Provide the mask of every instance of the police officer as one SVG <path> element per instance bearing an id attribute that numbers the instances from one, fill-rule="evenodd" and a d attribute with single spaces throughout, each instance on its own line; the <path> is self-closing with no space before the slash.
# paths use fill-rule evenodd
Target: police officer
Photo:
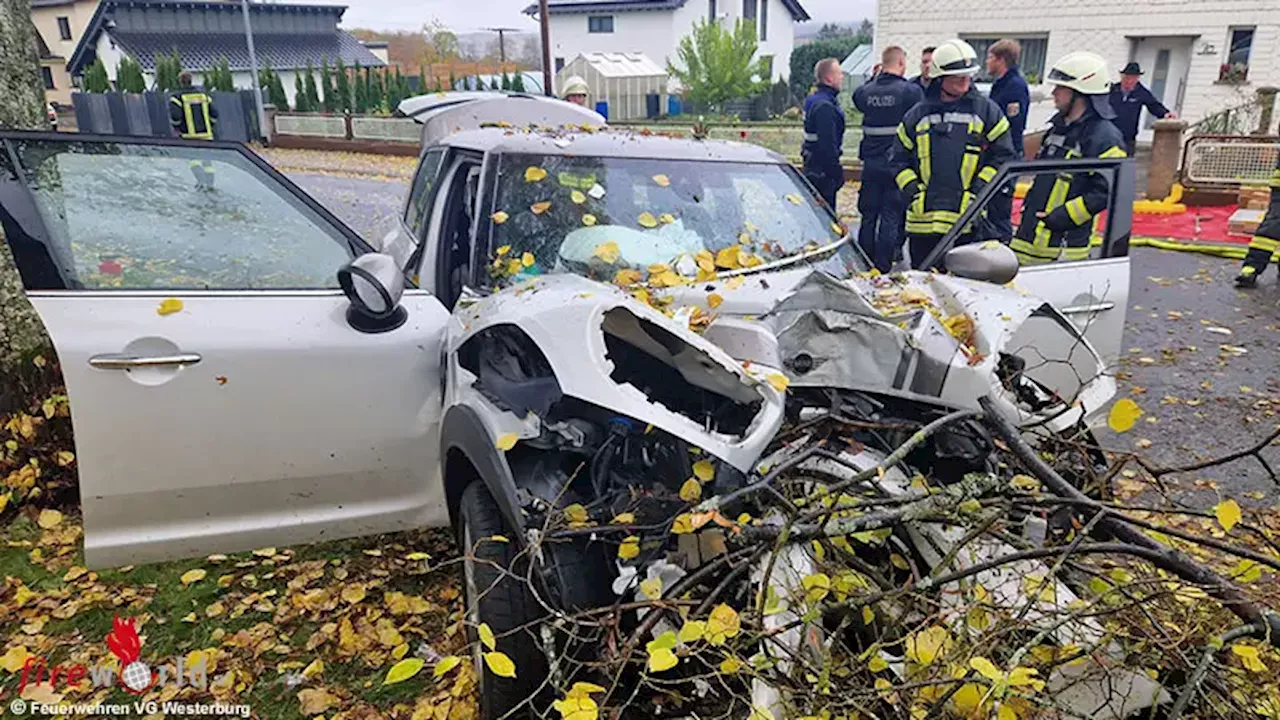
<path id="1" fill-rule="evenodd" d="M 933 55 L 936 49 L 934 46 L 928 46 L 922 49 L 920 62 L 921 72 L 919 75 L 910 78 L 910 82 L 917 85 L 923 91 L 928 89 L 931 80 L 930 69 Z"/>
<path id="2" fill-rule="evenodd" d="M 181 87 L 178 93 L 170 97 L 170 117 L 172 125 L 179 136 L 185 139 L 214 140 L 214 124 L 218 116 L 217 111 L 208 95 L 201 90 L 193 86 L 191 72 L 182 72 L 179 77 Z M 213 169 L 211 161 L 207 159 L 191 159 L 188 164 L 196 182 L 197 188 L 203 190 L 213 190 Z"/>
<path id="3" fill-rule="evenodd" d="M 1061 256 L 1068 260 L 1082 260 L 1088 257 L 1095 215 L 1108 207 L 1108 185 L 1105 175 L 1094 172 L 1038 174 L 1024 201 L 1022 217 L 1016 236 L 1010 244 L 1023 265 L 1053 262 Z M 1069 53 L 1056 62 L 1049 71 L 1048 82 L 1053 85 L 1053 98 L 1057 111 L 1044 138 L 1037 159 L 1126 158 L 1122 134 L 1109 120 L 1115 116 L 1109 100 L 1110 83 L 1106 61 L 1099 55 L 1088 52 Z"/>
<path id="4" fill-rule="evenodd" d="M 1259 274 L 1265 271 L 1269 261 L 1280 249 L 1280 157 L 1270 179 L 1270 198 L 1268 210 L 1259 225 L 1250 243 L 1244 264 L 1235 281 L 1236 286 L 1242 288 L 1256 288 Z"/>
<path id="5" fill-rule="evenodd" d="M 819 192 L 834 212 L 836 208 L 837 193 L 844 183 L 843 167 L 840 162 L 845 125 L 845 115 L 838 98 L 843 79 L 843 72 L 837 58 L 827 58 L 818 62 L 815 67 L 816 91 L 807 98 L 804 105 L 804 139 L 801 151 L 805 175 Z"/>
<path id="6" fill-rule="evenodd" d="M 858 198 L 858 209 L 861 219 L 858 239 L 860 246 L 881 272 L 889 272 L 901 244 L 904 209 L 890 170 L 890 153 L 894 146 L 897 129 L 906 111 L 923 100 L 923 92 L 918 85 L 905 79 L 906 53 L 901 47 L 891 46 L 883 50 L 879 74 L 873 80 L 858 87 L 853 96 L 853 104 L 863 113 L 862 136 L 859 152 L 863 164 L 861 185 Z"/>
<path id="7" fill-rule="evenodd" d="M 968 43 L 958 39 L 946 42 L 936 49 L 930 70 L 931 81 L 924 100 L 906 113 L 898 129 L 891 167 L 907 208 L 906 229 L 913 267 L 920 268 L 927 255 L 953 226 L 975 196 L 997 174 L 997 168 L 1014 157 L 1008 121 L 998 107 L 974 88 L 971 78 L 980 70 L 976 53 Z"/>
<path id="8" fill-rule="evenodd" d="M 1023 136 L 1026 124 L 1026 114 L 1030 101 L 1029 86 L 1018 69 L 1021 47 L 1017 40 L 1003 39 L 991 45 L 987 52 L 986 67 L 989 74 L 994 78 L 989 97 L 1002 111 L 1009 122 L 1009 133 L 1015 153 L 1015 159 L 1022 160 L 1024 153 Z M 1007 243 L 1013 238 L 1013 231 L 1011 219 L 1013 191 L 1016 180 L 1010 179 L 992 199 L 986 209 L 987 221 L 983 239 L 997 239 Z"/>
<path id="9" fill-rule="evenodd" d="M 1138 62 L 1129 62 L 1121 72 L 1121 82 L 1111 88 L 1110 103 L 1116 114 L 1115 124 L 1120 131 L 1125 141 L 1125 149 L 1130 158 L 1134 155 L 1140 117 L 1144 106 L 1154 117 L 1172 119 L 1178 116 L 1162 104 L 1140 80 L 1143 73 Z"/>

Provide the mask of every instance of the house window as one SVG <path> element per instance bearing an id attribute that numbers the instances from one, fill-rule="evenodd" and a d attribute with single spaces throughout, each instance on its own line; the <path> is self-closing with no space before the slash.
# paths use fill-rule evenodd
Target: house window
<path id="1" fill-rule="evenodd" d="M 770 0 L 760 0 L 759 17 L 760 41 L 767 41 L 768 23 L 768 9 Z"/>
<path id="2" fill-rule="evenodd" d="M 72 35 L 68 17 L 58 17 L 57 22 L 61 39 L 67 41 L 72 40 Z"/>
<path id="3" fill-rule="evenodd" d="M 1250 27 L 1246 28 L 1231 28 L 1229 32 L 1229 39 L 1228 54 L 1225 63 L 1221 66 L 1219 80 L 1227 82 L 1243 82 L 1247 80 L 1255 28 Z"/>
<path id="4" fill-rule="evenodd" d="M 744 20 L 751 21 L 755 21 L 757 17 L 757 0 L 743 0 L 742 17 Z"/>
<path id="5" fill-rule="evenodd" d="M 1021 44 L 1021 56 L 1019 64 L 1021 72 L 1030 84 L 1039 84 L 1043 82 L 1048 43 L 1048 35 L 1037 37 L 1024 37 L 1012 36 Z M 974 49 L 978 56 L 980 71 L 976 78 L 980 82 L 990 82 L 994 79 L 986 72 L 985 61 L 988 48 L 1002 38 L 998 36 L 962 36 Z"/>
<path id="6" fill-rule="evenodd" d="M 54 90 L 56 88 L 50 67 L 41 67 L 41 72 L 44 84 L 44 88 L 47 90 Z"/>
<path id="7" fill-rule="evenodd" d="M 565 59 L 562 57 L 555 57 L 554 62 L 555 72 L 558 73 L 562 70 L 565 64 Z"/>
<path id="8" fill-rule="evenodd" d="M 588 27 L 589 33 L 614 33 L 614 20 L 613 16 L 588 16 Z"/>
<path id="9" fill-rule="evenodd" d="M 708 18 L 709 22 L 713 22 L 717 21 L 717 0 L 709 0 L 709 11 Z"/>

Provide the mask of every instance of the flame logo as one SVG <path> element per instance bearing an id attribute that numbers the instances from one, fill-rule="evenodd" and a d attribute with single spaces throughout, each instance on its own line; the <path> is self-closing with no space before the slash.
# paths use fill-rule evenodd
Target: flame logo
<path id="1" fill-rule="evenodd" d="M 113 620 L 113 630 L 105 636 L 105 640 L 109 650 L 120 660 L 122 667 L 136 661 L 140 658 L 141 642 L 134 626 L 133 618 L 123 620 L 117 615 Z"/>

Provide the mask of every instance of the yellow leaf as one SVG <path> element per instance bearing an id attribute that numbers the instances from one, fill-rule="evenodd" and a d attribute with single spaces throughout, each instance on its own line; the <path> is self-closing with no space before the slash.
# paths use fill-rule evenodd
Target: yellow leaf
<path id="1" fill-rule="evenodd" d="M 911 569 L 909 562 L 901 555 L 897 553 L 891 553 L 890 557 L 890 561 L 893 566 L 899 569 L 907 571 Z"/>
<path id="2" fill-rule="evenodd" d="M 75 460 L 75 456 L 72 452 L 66 451 L 58 451 L 55 456 L 55 461 L 57 465 L 64 467 L 69 465 Z"/>
<path id="3" fill-rule="evenodd" d="M 766 382 L 779 392 L 785 392 L 789 385 L 789 379 L 781 373 L 775 372 L 768 374 L 765 378 Z"/>
<path id="4" fill-rule="evenodd" d="M 1125 433 L 1134 427 L 1137 421 L 1144 414 L 1140 407 L 1131 398 L 1122 398 L 1113 405 L 1108 416 L 1108 425 L 1111 430 L 1117 433 Z"/>
<path id="5" fill-rule="evenodd" d="M 1043 689 L 1044 681 L 1037 678 L 1038 673 L 1037 669 L 1018 666 L 1011 670 L 1008 676 L 1008 684 L 1012 687 L 1018 687 L 1029 686 L 1038 691 Z"/>
<path id="6" fill-rule="evenodd" d="M 180 576 L 180 581 L 184 586 L 188 586 L 205 578 L 208 571 L 198 568 L 187 571 Z"/>
<path id="7" fill-rule="evenodd" d="M 565 519 L 572 524 L 581 524 L 588 522 L 588 513 L 585 507 L 578 503 L 574 503 L 565 507 L 563 511 Z"/>
<path id="8" fill-rule="evenodd" d="M 402 643 L 394 648 L 391 653 L 392 658 L 398 661 L 402 659 L 407 655 L 409 648 L 408 643 Z"/>
<path id="9" fill-rule="evenodd" d="M 543 201 L 532 204 L 530 207 L 531 212 L 536 215 L 541 215 L 551 208 L 551 201 Z"/>
<path id="10" fill-rule="evenodd" d="M 1243 583 L 1251 583 L 1255 582 L 1261 578 L 1263 573 L 1263 566 L 1255 561 L 1243 559 L 1233 569 L 1232 574 L 1236 579 Z"/>
<path id="11" fill-rule="evenodd" d="M 834 222 L 830 225 L 833 231 L 836 235 L 843 237 L 845 230 L 839 223 Z"/>
<path id="12" fill-rule="evenodd" d="M 434 677 L 439 678 L 446 674 L 456 667 L 461 664 L 462 660 L 459 656 L 454 655 L 450 655 L 444 657 L 436 663 L 433 672 Z"/>
<path id="13" fill-rule="evenodd" d="M 724 269 L 738 269 L 741 265 L 740 261 L 741 249 L 740 245 L 733 245 L 719 250 L 715 257 L 715 266 Z"/>
<path id="14" fill-rule="evenodd" d="M 640 538 L 637 536 L 628 536 L 618 547 L 617 556 L 622 560 L 628 560 L 633 559 L 639 555 L 640 551 Z"/>
<path id="15" fill-rule="evenodd" d="M 645 228 L 652 228 L 657 227 L 658 221 L 652 213 L 648 212 L 644 212 L 639 217 L 637 221 L 639 225 Z"/>
<path id="16" fill-rule="evenodd" d="M 312 716 L 326 712 L 329 708 L 339 704 L 339 698 L 323 689 L 305 689 L 300 691 L 297 696 L 300 704 L 301 713 L 308 716 Z"/>
<path id="17" fill-rule="evenodd" d="M 571 201 L 575 204 L 581 204 L 585 203 L 587 198 L 585 194 L 578 190 L 573 190 L 570 195 Z"/>
<path id="18" fill-rule="evenodd" d="M 88 572 L 86 568 L 78 566 L 71 566 L 63 576 L 63 580 L 68 582 L 73 581 L 84 575 Z"/>
<path id="19" fill-rule="evenodd" d="M 28 658 L 33 657 L 24 646 L 19 645 L 10 648 L 3 656 L 0 656 L 0 666 L 10 673 L 18 673 L 24 666 Z"/>
<path id="20" fill-rule="evenodd" d="M 806 593 L 807 600 L 812 603 L 821 601 L 828 595 L 831 589 L 831 581 L 830 577 L 823 573 L 815 573 L 802 578 L 802 586 Z"/>
<path id="21" fill-rule="evenodd" d="M 404 559 L 411 561 L 422 561 L 429 560 L 431 556 L 427 553 L 423 552 L 413 552 L 406 555 Z"/>
<path id="22" fill-rule="evenodd" d="M 1239 658 L 1246 669 L 1252 672 L 1265 672 L 1267 667 L 1260 658 L 1258 649 L 1252 646 L 1237 644 L 1232 646 L 1232 652 Z"/>
<path id="23" fill-rule="evenodd" d="M 322 659 L 317 658 L 307 665 L 301 673 L 301 676 L 306 679 L 311 679 L 323 673 L 325 665 Z"/>
<path id="24" fill-rule="evenodd" d="M 495 651 L 486 653 L 483 657 L 486 665 L 492 673 L 501 677 L 512 678 L 516 678 L 516 669 L 512 660 L 505 653 Z"/>
<path id="25" fill-rule="evenodd" d="M 675 222 L 676 218 L 672 214 L 668 213 L 662 213 L 658 218 L 661 223 L 666 224 L 671 224 Z"/>
<path id="26" fill-rule="evenodd" d="M 710 273 L 715 272 L 715 258 L 710 251 L 704 249 L 697 252 L 695 256 L 696 263 L 700 270 Z"/>
<path id="27" fill-rule="evenodd" d="M 862 611 L 862 617 L 864 625 L 871 625 L 875 619 L 875 613 L 870 606 L 863 606 Z"/>
<path id="28" fill-rule="evenodd" d="M 725 301 L 721 295 L 714 293 L 707 294 L 707 302 L 709 307 L 713 309 L 717 308 Z"/>
<path id="29" fill-rule="evenodd" d="M 941 656 L 946 654 L 950 648 L 951 642 L 950 633 L 944 628 L 940 626 L 934 626 L 913 634 L 907 638 L 907 656 L 919 665 L 926 666 L 930 665 Z"/>
<path id="30" fill-rule="evenodd" d="M 742 667 L 742 662 L 737 658 L 733 656 L 727 656 L 721 663 L 719 667 L 721 673 L 728 675 L 731 675 L 739 672 Z"/>
<path id="31" fill-rule="evenodd" d="M 216 617 L 225 613 L 225 607 L 223 603 L 219 601 L 220 602 L 215 602 L 206 607 L 205 611 L 206 617 Z"/>
<path id="32" fill-rule="evenodd" d="M 649 652 L 648 663 L 648 669 L 652 672 L 661 672 L 667 670 L 676 666 L 679 661 L 673 650 L 666 648 L 659 648 Z"/>
<path id="33" fill-rule="evenodd" d="M 694 532 L 692 515 L 688 513 L 684 513 L 677 516 L 673 522 L 671 532 L 674 534 L 688 534 Z"/>
<path id="34" fill-rule="evenodd" d="M 737 636 L 740 630 L 740 619 L 737 611 L 728 605 L 722 603 L 712 610 L 707 621 L 706 636 L 707 641 L 713 645 L 723 645 L 726 640 Z"/>
<path id="35" fill-rule="evenodd" d="M 38 526 L 44 529 L 52 529 L 58 527 L 63 521 L 63 515 L 60 511 L 52 509 L 45 509 L 40 511 L 37 521 Z"/>
<path id="36" fill-rule="evenodd" d="M 496 255 L 500 257 L 507 255 L 511 250 L 511 245 L 504 245 L 499 247 L 496 251 Z"/>
<path id="37" fill-rule="evenodd" d="M 611 520 L 611 524 L 616 524 L 627 525 L 635 523 L 636 519 L 634 513 L 629 512 L 625 512 L 617 515 Z"/>
<path id="38" fill-rule="evenodd" d="M 877 654 L 870 659 L 868 663 L 868 668 L 873 672 L 881 672 L 889 667 L 889 663 L 884 658 Z"/>
<path id="39" fill-rule="evenodd" d="M 1017 489 L 1030 492 L 1039 490 L 1041 486 L 1040 480 L 1024 474 L 1018 474 L 1013 477 L 1010 482 Z"/>
<path id="40" fill-rule="evenodd" d="M 509 215 L 504 211 L 497 211 L 492 214 L 491 217 L 492 222 L 496 225 L 500 225 L 504 223 L 509 219 Z M 509 246 L 505 246 L 509 249 Z"/>
<path id="41" fill-rule="evenodd" d="M 628 286 L 641 282 L 642 276 L 639 271 L 632 269 L 621 269 L 616 272 L 613 279 L 613 284 L 621 286 Z"/>
<path id="42" fill-rule="evenodd" d="M 506 433 L 499 436 L 495 442 L 495 448 L 505 452 L 511 450 L 517 443 L 520 437 L 515 433 Z"/>
<path id="43" fill-rule="evenodd" d="M 593 251 L 593 257 L 597 258 L 606 263 L 612 264 L 617 262 L 620 256 L 620 249 L 617 242 L 613 241 L 609 241 L 596 246 Z"/>
<path id="44" fill-rule="evenodd" d="M 661 577 L 653 577 L 639 583 L 639 589 L 646 598 L 653 600 L 661 598 L 663 587 Z"/>
<path id="45" fill-rule="evenodd" d="M 538 182 L 546 178 L 548 173 L 543 167 L 531 166 L 526 169 L 524 176 L 525 181 L 531 183 Z"/>
<path id="46" fill-rule="evenodd" d="M 701 500 L 702 494 L 702 487 L 700 482 L 695 478 L 688 478 L 679 490 L 679 497 L 686 502 L 691 503 L 695 503 Z"/>
<path id="47" fill-rule="evenodd" d="M 0 513 L 3 513 L 12 497 L 12 491 L 0 494 Z"/>
<path id="48" fill-rule="evenodd" d="M 1225 531 L 1229 532 L 1239 523 L 1242 518 L 1242 512 L 1240 507 L 1234 499 L 1229 499 L 1216 506 L 1214 512 L 1219 523 Z"/>
<path id="49" fill-rule="evenodd" d="M 969 683 L 963 685 L 952 697 L 951 701 L 959 715 L 966 718 L 980 716 L 979 712 L 986 694 L 986 689 L 977 684 Z"/>
<path id="50" fill-rule="evenodd" d="M 1004 679 L 1004 675 L 994 663 L 985 657 L 978 656 L 970 659 L 969 664 L 970 667 L 984 677 L 993 682 L 1002 682 Z"/>
<path id="51" fill-rule="evenodd" d="M 161 316 L 165 316 L 180 312 L 183 308 L 183 302 L 176 298 L 167 298 L 161 302 L 157 308 L 157 314 Z"/>
<path id="52" fill-rule="evenodd" d="M 712 462 L 707 460 L 701 460 L 694 463 L 693 468 L 694 477 L 703 482 L 709 482 L 714 478 L 715 472 L 715 468 Z"/>
<path id="53" fill-rule="evenodd" d="M 197 619 L 195 613 L 191 612 L 184 616 L 181 621 L 185 623 L 194 623 Z"/>
<path id="54" fill-rule="evenodd" d="M 493 632 L 490 626 L 486 623 L 481 623 L 478 628 L 478 636 L 483 645 L 490 650 L 496 650 L 496 640 Z"/>
<path id="55" fill-rule="evenodd" d="M 658 185 L 662 187 L 670 187 L 670 179 L 664 174 L 659 174 L 652 177 L 653 181 Z"/>
<path id="56" fill-rule="evenodd" d="M 587 213 L 583 215 L 581 220 L 584 226 L 593 226 L 597 224 L 597 218 L 592 214 Z"/>
<path id="57" fill-rule="evenodd" d="M 803 202 L 801 197 L 796 194 L 789 194 L 785 196 L 785 199 L 795 205 L 799 205 Z"/>
<path id="58" fill-rule="evenodd" d="M 366 591 L 365 586 L 361 583 L 345 586 L 340 593 L 341 598 L 346 602 L 353 605 L 362 601 L 366 596 Z"/>
<path id="59" fill-rule="evenodd" d="M 690 643 L 698 641 L 704 637 L 707 623 L 704 621 L 688 620 L 681 628 L 678 634 L 679 641 L 683 643 Z"/>
<path id="60" fill-rule="evenodd" d="M 413 677 L 419 673 L 423 667 L 425 663 L 423 659 L 414 657 L 402 660 L 393 665 L 388 672 L 384 680 L 383 685 L 395 684 L 406 680 Z"/>
<path id="61" fill-rule="evenodd" d="M 526 252 L 522 254 L 520 262 L 525 268 L 531 267 L 535 264 L 536 260 L 534 255 L 530 252 Z"/>
<path id="62" fill-rule="evenodd" d="M 1011 704 L 1006 702 L 1001 704 L 997 713 L 997 720 L 1019 720 L 1019 716 L 1015 708 Z"/>

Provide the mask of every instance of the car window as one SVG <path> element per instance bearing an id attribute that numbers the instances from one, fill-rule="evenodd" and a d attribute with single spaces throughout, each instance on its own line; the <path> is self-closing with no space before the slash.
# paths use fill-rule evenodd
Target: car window
<path id="1" fill-rule="evenodd" d="M 318 289 L 337 287 L 336 270 L 351 259 L 350 241 L 341 229 L 235 149 L 186 145 L 48 141 L 20 139 L 11 142 L 47 233 L 42 255 L 57 267 L 66 287 L 90 289 Z M 26 281 L 35 269 L 20 267 Z"/>
<path id="2" fill-rule="evenodd" d="M 418 242 L 422 241 L 432 204 L 433 190 L 437 182 L 445 153 L 445 148 L 433 148 L 424 155 L 417 169 L 411 188 L 406 208 L 404 220 Z"/>
<path id="3" fill-rule="evenodd" d="M 571 272 L 602 280 L 612 280 L 622 271 L 672 279 L 667 270 L 695 280 L 699 269 L 710 272 L 754 267 L 837 243 L 845 233 L 793 169 L 777 164 L 511 154 L 500 157 L 492 207 L 488 209 L 490 273 L 502 280 L 554 272 Z M 868 268 L 859 250 L 847 243 L 838 253 L 823 260 L 823 268 L 839 276 Z"/>

